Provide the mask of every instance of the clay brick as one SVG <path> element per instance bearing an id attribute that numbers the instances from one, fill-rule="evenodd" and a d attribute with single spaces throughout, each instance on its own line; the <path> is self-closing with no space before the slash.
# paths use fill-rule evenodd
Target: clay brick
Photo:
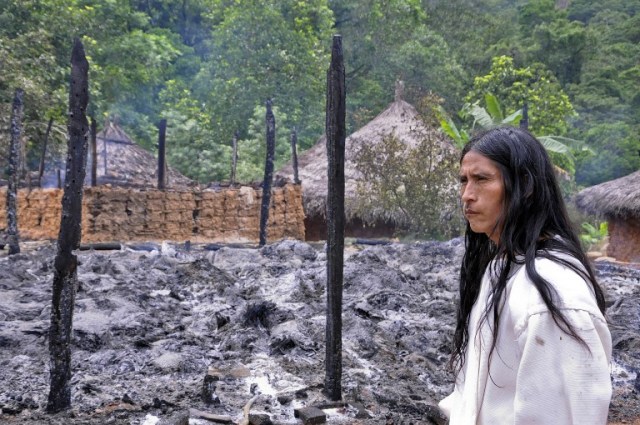
<path id="1" fill-rule="evenodd" d="M 201 192 L 201 200 L 202 198 L 203 202 L 209 200 L 213 200 L 215 196 L 215 192 L 214 192 L 210 190 L 205 190 Z"/>
<path id="2" fill-rule="evenodd" d="M 321 424 L 326 423 L 326 414 L 320 409 L 316 407 L 310 406 L 306 407 L 294 409 L 294 416 L 302 420 L 304 425 L 310 425 Z"/>

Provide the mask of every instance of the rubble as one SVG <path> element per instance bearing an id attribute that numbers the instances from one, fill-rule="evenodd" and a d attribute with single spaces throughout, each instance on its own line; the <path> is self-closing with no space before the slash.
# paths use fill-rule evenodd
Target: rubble
<path id="1" fill-rule="evenodd" d="M 288 240 L 258 248 L 219 246 L 214 252 L 194 243 L 187 251 L 183 244 L 144 244 L 145 251 L 123 245 L 119 251 L 83 250 L 76 252 L 80 261 L 72 347 L 72 409 L 52 416 L 45 413 L 49 369 L 47 345 L 55 248 L 51 242 L 24 246 L 23 253 L 9 257 L 0 251 L 0 423 L 28 425 L 43 424 L 135 424 L 182 423 L 187 411 L 189 424 L 212 424 L 212 418 L 233 423 L 303 424 L 293 411 L 312 407 L 322 411 L 328 424 L 443 424 L 434 405 L 452 389 L 452 376 L 446 369 L 454 323 L 458 270 L 463 248 L 461 239 L 444 242 L 393 243 L 388 245 L 348 246 L 345 253 L 343 315 L 343 401 L 332 405 L 323 397 L 326 259 L 323 246 Z M 640 269 L 604 261 L 594 264 L 606 291 L 609 321 L 614 343 L 614 396 L 610 411 L 610 421 L 633 420 L 640 411 L 640 316 Z"/>

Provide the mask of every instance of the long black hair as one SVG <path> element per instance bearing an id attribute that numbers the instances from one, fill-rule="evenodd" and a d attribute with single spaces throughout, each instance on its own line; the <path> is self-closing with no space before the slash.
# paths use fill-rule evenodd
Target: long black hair
<path id="1" fill-rule="evenodd" d="M 579 239 L 569 219 L 552 164 L 545 149 L 537 139 L 524 129 L 508 127 L 502 127 L 489 130 L 474 136 L 463 149 L 460 162 L 470 150 L 476 152 L 491 160 L 501 171 L 504 188 L 504 203 L 501 216 L 496 224 L 501 230 L 498 243 L 492 242 L 486 234 L 474 233 L 467 222 L 465 238 L 465 250 L 460 273 L 460 301 L 457 312 L 457 323 L 450 366 L 459 372 L 464 362 L 464 353 L 469 342 L 468 325 L 471 310 L 478 297 L 482 278 L 491 263 L 494 280 L 487 307 L 483 314 L 483 321 L 492 316 L 493 340 L 490 351 L 490 357 L 496 345 L 501 305 L 509 276 L 515 267 L 524 264 L 528 276 L 539 292 L 555 322 L 563 331 L 583 344 L 582 340 L 555 303 L 552 285 L 540 276 L 533 265 L 536 257 L 548 258 L 571 268 L 592 286 L 598 307 L 604 314 L 605 306 L 604 294 L 596 280 L 594 272 L 580 245 Z"/>

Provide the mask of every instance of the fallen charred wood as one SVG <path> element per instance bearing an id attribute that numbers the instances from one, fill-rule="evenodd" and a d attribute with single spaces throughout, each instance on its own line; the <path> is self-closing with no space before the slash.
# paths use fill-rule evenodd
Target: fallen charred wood
<path id="1" fill-rule="evenodd" d="M 371 239 L 357 238 L 354 243 L 357 245 L 389 245 L 392 243 L 391 242 L 387 240 L 375 239 Z"/>
<path id="2" fill-rule="evenodd" d="M 211 251 L 216 251 L 220 249 L 225 247 L 229 248 L 246 249 L 254 249 L 259 248 L 254 244 L 232 243 L 223 244 L 217 243 L 211 243 L 203 246 L 202 250 Z"/>
<path id="3" fill-rule="evenodd" d="M 80 244 L 79 251 L 94 250 L 104 251 L 109 250 L 119 250 L 123 247 L 120 243 L 116 242 L 102 242 L 98 243 Z"/>
<path id="4" fill-rule="evenodd" d="M 145 251 L 149 252 L 154 251 L 158 251 L 161 249 L 160 245 L 153 243 L 136 243 L 132 244 L 126 244 L 125 247 L 132 250 L 137 251 Z"/>
<path id="5" fill-rule="evenodd" d="M 232 418 L 228 416 L 222 415 L 218 415 L 206 412 L 191 408 L 189 412 L 190 417 L 203 419 L 217 423 L 226 424 L 235 424 Z"/>

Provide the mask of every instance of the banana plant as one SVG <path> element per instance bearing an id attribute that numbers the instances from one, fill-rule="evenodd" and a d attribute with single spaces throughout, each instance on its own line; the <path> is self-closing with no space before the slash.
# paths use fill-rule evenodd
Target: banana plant
<path id="1" fill-rule="evenodd" d="M 469 139 L 469 134 L 476 129 L 476 125 L 483 129 L 488 129 L 500 126 L 510 125 L 517 126 L 522 118 L 522 110 L 519 110 L 505 117 L 498 101 L 494 95 L 488 93 L 485 96 L 486 109 L 480 106 L 480 100 L 472 104 L 466 103 L 458 114 L 460 118 L 464 119 L 472 116 L 474 120 L 471 129 L 468 131 L 462 128 L 458 128 L 453 120 L 443 108 L 439 105 L 436 111 L 442 130 L 452 139 L 457 147 L 462 147 Z"/>
<path id="2" fill-rule="evenodd" d="M 523 114 L 521 109 L 505 117 L 501 107 L 497 99 L 494 95 L 487 93 L 485 99 L 486 108 L 480 107 L 480 101 L 470 104 L 465 104 L 462 109 L 460 115 L 463 119 L 469 116 L 473 117 L 474 121 L 472 127 L 472 131 L 477 125 L 483 129 L 489 129 L 501 126 L 517 126 L 522 118 Z"/>
<path id="3" fill-rule="evenodd" d="M 469 139 L 471 133 L 478 127 L 485 130 L 501 126 L 518 126 L 523 116 L 522 109 L 516 111 L 505 117 L 499 102 L 494 95 L 487 93 L 484 97 L 486 108 L 480 106 L 480 101 L 470 104 L 466 103 L 458 114 L 460 118 L 465 119 L 468 117 L 473 117 L 473 124 L 469 130 L 458 128 L 453 120 L 440 105 L 436 111 L 443 132 L 453 139 L 455 145 L 460 148 L 464 146 Z M 581 150 L 592 151 L 587 147 L 581 141 L 561 136 L 551 135 L 536 136 L 547 151 L 559 154 L 567 158 L 572 165 L 575 160 L 572 152 L 575 150 Z"/>

